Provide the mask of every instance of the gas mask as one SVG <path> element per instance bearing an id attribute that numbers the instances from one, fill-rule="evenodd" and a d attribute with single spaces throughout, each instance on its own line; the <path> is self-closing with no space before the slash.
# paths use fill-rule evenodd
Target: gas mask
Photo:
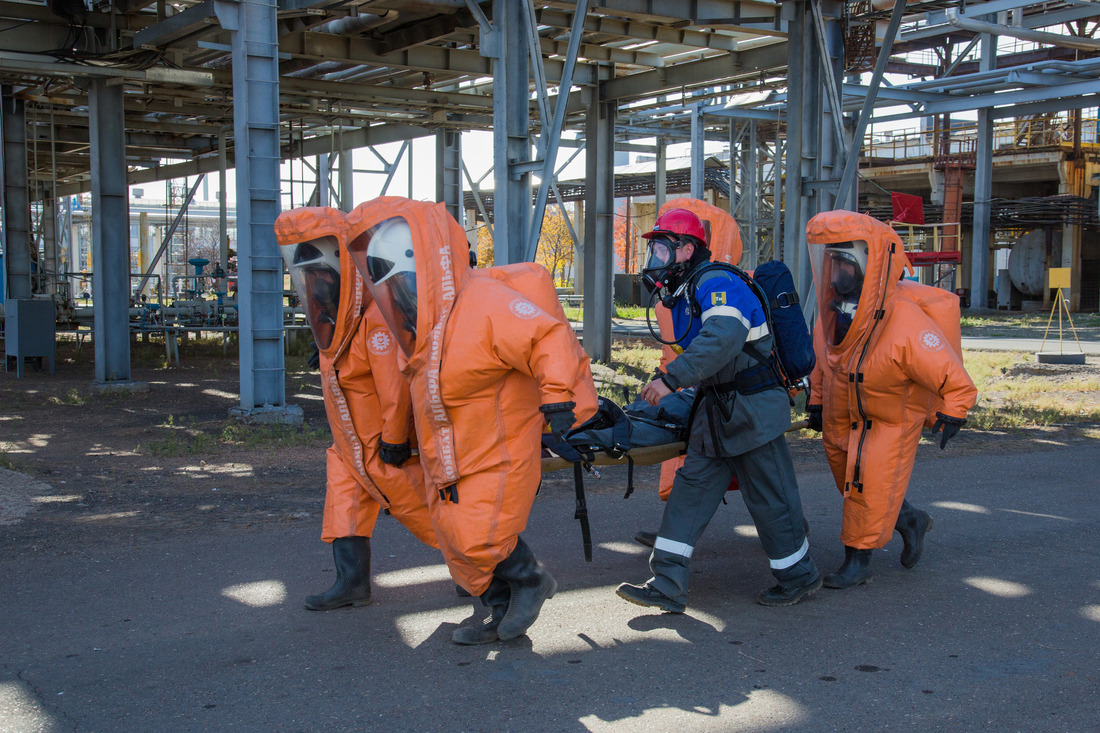
<path id="1" fill-rule="evenodd" d="M 672 309 L 676 299 L 676 292 L 689 266 L 688 262 L 676 262 L 676 254 L 685 241 L 662 235 L 650 238 L 645 266 L 642 271 L 642 283 L 650 294 L 658 297 L 667 308 Z"/>

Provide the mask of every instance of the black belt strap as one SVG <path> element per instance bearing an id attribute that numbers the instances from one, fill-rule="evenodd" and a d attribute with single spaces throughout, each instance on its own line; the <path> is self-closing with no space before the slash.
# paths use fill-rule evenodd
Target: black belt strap
<path id="1" fill-rule="evenodd" d="M 581 529 L 584 554 L 586 562 L 592 562 L 592 541 L 585 495 L 582 465 L 579 461 L 574 463 L 574 474 L 576 501 L 575 519 L 579 520 Z"/>

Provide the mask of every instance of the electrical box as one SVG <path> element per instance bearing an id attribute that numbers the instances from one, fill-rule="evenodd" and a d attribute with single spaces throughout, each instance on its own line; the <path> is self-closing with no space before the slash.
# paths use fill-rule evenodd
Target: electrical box
<path id="1" fill-rule="evenodd" d="M 13 359 L 17 376 L 22 379 L 25 359 L 29 357 L 34 358 L 48 359 L 49 375 L 55 374 L 55 356 L 56 352 L 55 323 L 56 316 L 54 301 L 48 300 L 19 299 L 4 302 L 5 314 L 5 368 L 10 371 Z"/>

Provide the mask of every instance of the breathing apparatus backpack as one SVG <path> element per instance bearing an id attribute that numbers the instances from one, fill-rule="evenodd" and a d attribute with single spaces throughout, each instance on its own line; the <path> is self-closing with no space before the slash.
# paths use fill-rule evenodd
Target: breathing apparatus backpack
<path id="1" fill-rule="evenodd" d="M 812 372 L 816 362 L 812 337 L 799 303 L 799 297 L 789 268 L 781 261 L 772 260 L 756 267 L 752 277 L 736 266 L 723 263 L 710 263 L 692 274 L 687 294 L 694 312 L 698 307 L 695 298 L 695 286 L 702 274 L 719 269 L 729 272 L 746 284 L 762 304 L 769 330 L 773 337 L 772 352 L 766 355 L 750 344 L 745 344 L 744 351 L 761 365 L 769 365 L 779 384 L 789 391 L 803 389 L 805 385 L 804 381 Z"/>

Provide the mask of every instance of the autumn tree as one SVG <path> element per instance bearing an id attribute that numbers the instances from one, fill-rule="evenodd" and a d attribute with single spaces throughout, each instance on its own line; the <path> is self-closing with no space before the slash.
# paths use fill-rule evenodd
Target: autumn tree
<path id="1" fill-rule="evenodd" d="M 637 259 L 636 251 L 638 236 L 638 228 L 631 215 L 629 200 L 616 204 L 615 211 L 613 237 L 613 245 L 617 268 L 625 272 L 631 272 L 634 268 L 633 262 Z"/>
<path id="2" fill-rule="evenodd" d="M 477 259 L 479 267 L 485 267 L 492 266 L 495 260 L 494 253 L 494 243 L 492 234 L 488 226 L 482 225 L 477 230 Z"/>
<path id="3" fill-rule="evenodd" d="M 549 209 L 543 220 L 536 258 L 537 262 L 547 268 L 556 283 L 564 280 L 574 260 L 574 242 L 569 230 L 568 223 L 560 208 Z"/>

